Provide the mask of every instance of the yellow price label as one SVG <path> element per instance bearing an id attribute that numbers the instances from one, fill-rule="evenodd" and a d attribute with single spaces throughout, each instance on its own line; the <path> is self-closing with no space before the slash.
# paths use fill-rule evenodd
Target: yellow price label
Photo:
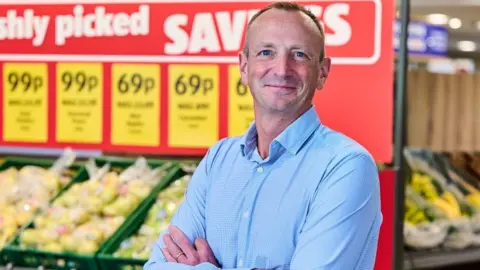
<path id="1" fill-rule="evenodd" d="M 112 64 L 112 119 L 111 140 L 113 144 L 119 145 L 142 146 L 159 146 L 160 136 L 160 66 L 156 64 Z"/>
<path id="2" fill-rule="evenodd" d="M 229 68 L 229 84 L 228 91 L 229 95 L 228 114 L 228 136 L 238 136 L 243 134 L 248 128 L 254 119 L 253 98 L 248 87 L 248 86 L 242 84 L 238 65 L 231 65 Z"/>
<path id="3" fill-rule="evenodd" d="M 5 63 L 3 71 L 3 138 L 6 141 L 19 142 L 46 142 L 48 137 L 48 118 L 47 120 L 48 97 L 47 93 L 48 87 L 48 71 L 47 64 L 33 63 Z"/>
<path id="4" fill-rule="evenodd" d="M 218 66 L 214 65 L 169 65 L 169 121 L 168 134 L 169 146 L 180 147 L 211 147 L 218 139 L 219 123 L 218 119 L 219 111 L 219 73 Z"/>
<path id="5" fill-rule="evenodd" d="M 102 129 L 103 123 L 103 71 L 102 64 L 98 63 L 57 63 L 56 88 L 56 141 L 61 142 L 94 143 L 101 143 L 103 131 Z"/>

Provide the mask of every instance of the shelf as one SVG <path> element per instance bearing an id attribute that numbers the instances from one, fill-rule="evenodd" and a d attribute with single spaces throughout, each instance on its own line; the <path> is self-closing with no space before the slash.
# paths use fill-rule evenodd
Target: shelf
<path id="1" fill-rule="evenodd" d="M 437 267 L 444 267 L 475 262 L 480 262 L 480 248 L 470 248 L 463 250 L 446 250 L 424 251 L 419 252 L 409 251 L 404 251 L 404 270 L 423 269 L 434 269 Z"/>

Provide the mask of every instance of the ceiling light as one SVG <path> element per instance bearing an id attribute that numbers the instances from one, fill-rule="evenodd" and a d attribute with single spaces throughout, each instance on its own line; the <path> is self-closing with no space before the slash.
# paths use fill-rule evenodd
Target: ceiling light
<path id="1" fill-rule="evenodd" d="M 453 29 L 459 29 L 462 25 L 462 21 L 460 19 L 456 18 L 453 18 L 449 20 L 449 26 Z"/>
<path id="2" fill-rule="evenodd" d="M 457 48 L 461 51 L 467 52 L 471 52 L 476 50 L 476 44 L 474 42 L 465 40 L 466 41 L 458 41 L 457 44 Z"/>
<path id="3" fill-rule="evenodd" d="M 430 14 L 426 16 L 428 22 L 432 24 L 441 25 L 447 24 L 448 20 L 449 19 L 447 15 L 443 14 Z"/>

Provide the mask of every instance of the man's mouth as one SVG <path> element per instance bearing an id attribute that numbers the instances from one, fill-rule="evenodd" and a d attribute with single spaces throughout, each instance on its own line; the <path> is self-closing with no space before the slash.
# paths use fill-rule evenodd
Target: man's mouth
<path id="1" fill-rule="evenodd" d="M 295 90 L 296 88 L 296 87 L 291 85 L 275 84 L 266 84 L 265 86 L 267 87 L 280 89 L 289 90 Z"/>

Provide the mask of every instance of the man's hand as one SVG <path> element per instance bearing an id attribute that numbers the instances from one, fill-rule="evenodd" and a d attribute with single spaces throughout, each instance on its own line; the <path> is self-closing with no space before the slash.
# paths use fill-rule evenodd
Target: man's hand
<path id="1" fill-rule="evenodd" d="M 205 239 L 199 238 L 195 239 L 194 246 L 192 246 L 189 240 L 186 236 L 181 230 L 174 226 L 169 226 L 169 234 L 165 234 L 163 238 L 166 248 L 162 248 L 162 252 L 168 262 L 176 262 L 184 264 L 194 266 L 206 262 L 210 263 L 218 267 L 221 267 L 216 260 L 210 247 Z"/>

